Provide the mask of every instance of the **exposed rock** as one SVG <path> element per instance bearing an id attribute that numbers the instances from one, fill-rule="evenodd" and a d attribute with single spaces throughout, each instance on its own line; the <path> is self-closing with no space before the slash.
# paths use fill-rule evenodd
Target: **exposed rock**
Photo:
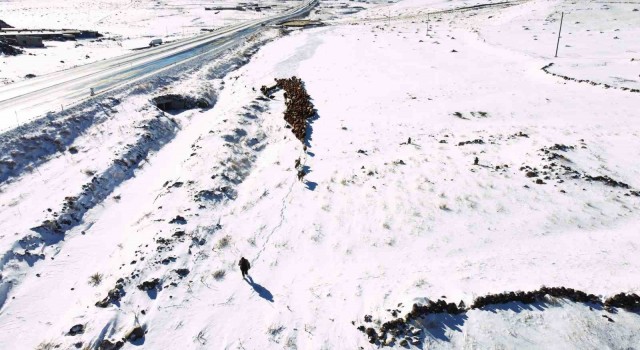
<path id="1" fill-rule="evenodd" d="M 0 54 L 3 54 L 9 56 L 15 56 L 21 54 L 25 53 L 24 52 L 23 50 L 15 47 L 4 42 L 0 41 Z"/>
<path id="2" fill-rule="evenodd" d="M 129 342 L 133 342 L 139 339 L 143 339 L 145 335 L 145 331 L 142 327 L 138 325 L 131 330 L 125 335 L 125 339 L 129 341 Z"/>
<path id="3" fill-rule="evenodd" d="M 77 324 L 72 327 L 71 328 L 67 334 L 68 335 L 73 336 L 84 333 L 84 325 L 82 324 Z"/>
<path id="4" fill-rule="evenodd" d="M 568 146 L 561 144 L 556 144 L 548 149 L 553 150 L 557 150 L 566 152 L 575 148 L 574 146 Z"/>
<path id="5" fill-rule="evenodd" d="M 113 340 L 104 339 L 100 344 L 98 348 L 98 350 L 117 350 L 123 347 L 124 346 L 124 342 L 120 340 L 117 341 Z"/>
<path id="6" fill-rule="evenodd" d="M 588 181 L 595 181 L 604 183 L 606 185 L 613 187 L 618 187 L 626 189 L 628 189 L 631 187 L 627 184 L 619 181 L 614 180 L 607 176 L 596 176 L 594 177 L 589 175 L 585 175 L 585 179 Z"/>
<path id="7" fill-rule="evenodd" d="M 187 220 L 183 217 L 179 215 L 178 214 L 175 218 L 168 222 L 171 224 L 178 224 L 183 225 L 187 223 Z"/>
<path id="8" fill-rule="evenodd" d="M 185 268 L 180 268 L 182 269 L 177 269 L 173 271 L 181 277 L 181 278 L 186 277 L 190 272 L 189 270 Z"/>
<path id="9" fill-rule="evenodd" d="M 173 236 L 171 237 L 179 238 L 185 235 L 186 234 L 185 231 L 177 231 L 171 235 Z"/>
<path id="10" fill-rule="evenodd" d="M 458 146 L 462 146 L 470 144 L 484 144 L 484 141 L 480 139 L 475 139 L 477 140 L 467 141 L 460 142 L 459 141 Z"/>
<path id="11" fill-rule="evenodd" d="M 160 281 L 158 278 L 154 278 L 154 279 L 147 281 L 146 281 L 141 284 L 137 286 L 138 289 L 144 291 L 148 291 L 153 290 L 158 288 Z"/>
<path id="12" fill-rule="evenodd" d="M 377 334 L 373 328 L 367 328 L 365 332 L 365 333 L 369 338 L 369 342 L 373 344 L 374 343 L 376 342 L 378 338 Z"/>
<path id="13" fill-rule="evenodd" d="M 203 98 L 197 99 L 189 96 L 185 96 L 174 94 L 168 94 L 153 98 L 152 101 L 159 109 L 166 112 L 186 110 L 196 108 L 206 108 L 210 107 L 210 102 Z"/>
<path id="14" fill-rule="evenodd" d="M 121 277 L 117 282 L 114 288 L 109 291 L 107 296 L 103 300 L 99 301 L 95 304 L 98 307 L 105 308 L 109 306 L 109 304 L 114 304 L 119 302 L 121 298 L 125 295 L 123 283 L 124 281 Z"/>

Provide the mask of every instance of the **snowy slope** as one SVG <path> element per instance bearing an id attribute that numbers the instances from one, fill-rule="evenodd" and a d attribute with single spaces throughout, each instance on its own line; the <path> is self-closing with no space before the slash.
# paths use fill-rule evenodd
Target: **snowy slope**
<path id="1" fill-rule="evenodd" d="M 395 318 L 386 310 L 398 308 L 403 316 L 413 304 L 441 298 L 470 305 L 476 296 L 504 291 L 533 290 L 543 285 L 572 287 L 604 297 L 640 290 L 638 248 L 640 154 L 638 93 L 565 80 L 545 73 L 541 68 L 553 62 L 554 73 L 606 83 L 609 76 L 633 76 L 638 24 L 638 3 L 611 4 L 612 10 L 600 9 L 600 3 L 533 0 L 472 10 L 453 10 L 428 16 L 431 27 L 427 36 L 426 13 L 475 4 L 470 2 L 402 2 L 389 7 L 376 6 L 324 27 L 293 32 L 265 45 L 243 66 L 225 76 L 221 64 L 208 67 L 210 75 L 196 72 L 167 88 L 171 91 L 197 91 L 208 78 L 217 96 L 214 108 L 167 115 L 148 103 L 146 92 L 129 96 L 113 109 L 113 118 L 94 125 L 72 144 L 82 151 L 76 155 L 61 154 L 0 186 L 2 285 L 7 297 L 0 307 L 0 348 L 35 348 L 46 344 L 95 348 L 105 339 L 121 339 L 138 323 L 147 331 L 144 340 L 124 344 L 124 348 L 173 349 L 376 349 L 357 328 L 368 314 L 381 323 Z M 547 302 L 530 305 L 515 303 L 473 310 L 459 316 L 435 315 L 423 321 L 421 348 L 543 348 L 618 349 L 638 346 L 639 313 L 599 308 L 552 297 Z M 24 254 L 25 247 L 16 242 L 37 226 L 61 210 L 64 196 L 77 195 L 88 179 L 85 168 L 101 174 L 127 143 L 138 142 L 137 127 L 152 119 L 173 120 L 178 126 L 103 200 L 93 207 L 54 244 L 36 246 L 31 254 L 43 254 L 45 259 L 8 259 L 9 252 Z M 261 96 L 259 87 L 292 75 L 302 78 L 317 110 L 306 151 L 281 119 L 285 106 L 282 91 L 270 99 Z M 554 37 L 547 34 L 559 10 L 593 14 L 580 17 L 586 28 L 615 28 L 595 10 L 618 14 L 619 37 L 595 47 L 586 32 L 574 37 L 576 49 L 554 59 Z M 103 309 L 95 306 L 120 280 L 122 298 Z M 594 57 L 616 68 L 601 75 L 583 64 Z M 242 255 L 251 260 L 250 281 L 242 280 L 236 263 Z M 298 182 L 294 161 L 299 158 L 310 173 Z M 136 287 L 157 278 L 159 287 L 145 292 Z M 84 324 L 84 335 L 65 335 L 75 324 Z M 91 274 L 102 274 L 100 285 L 88 284 Z M 534 34 L 546 52 L 528 44 Z M 376 20 L 392 13 L 389 22 Z"/>

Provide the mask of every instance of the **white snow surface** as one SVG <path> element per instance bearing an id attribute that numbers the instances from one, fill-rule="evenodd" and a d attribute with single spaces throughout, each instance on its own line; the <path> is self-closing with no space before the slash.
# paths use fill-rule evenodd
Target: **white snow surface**
<path id="1" fill-rule="evenodd" d="M 640 75 L 640 1 L 619 2 L 543 0 L 520 1 L 470 10 L 453 10 L 478 4 L 470 1 L 404 1 L 394 4 L 367 4 L 368 9 L 349 16 L 335 11 L 340 1 L 324 1 L 313 16 L 330 21 L 328 26 L 291 32 L 264 45 L 248 62 L 230 73 L 225 61 L 245 57 L 241 48 L 187 73 L 159 92 L 146 85 L 117 96 L 119 103 L 98 115 L 72 144 L 0 184 L 0 349 L 75 348 L 98 349 L 103 339 L 121 339 L 138 323 L 146 330 L 144 341 L 125 342 L 123 349 L 376 349 L 357 328 L 366 314 L 382 322 L 395 318 L 386 310 L 400 308 L 403 316 L 413 304 L 441 298 L 470 305 L 476 296 L 504 291 L 533 290 L 545 285 L 570 287 L 603 296 L 640 291 L 639 225 L 640 191 L 640 94 L 620 88 L 638 88 Z M 616 314 L 559 299 L 536 305 L 510 304 L 449 317 L 433 317 L 424 323 L 424 340 L 418 348 L 521 349 L 625 349 L 638 347 L 640 314 L 619 309 Z M 132 164 L 132 176 L 110 177 L 107 197 L 89 205 L 81 219 L 56 240 L 30 230 L 61 213 L 65 197 L 79 196 L 90 179 L 111 173 L 116 158 Z M 270 99 L 261 96 L 259 87 L 293 75 L 302 79 L 318 113 L 311 123 L 307 150 L 291 133 L 282 117 L 285 107 L 282 91 Z M 216 92 L 214 108 L 170 114 L 158 110 L 148 99 L 167 92 L 206 93 Z M 106 308 L 95 307 L 122 277 L 125 296 Z M 540 70 L 551 62 L 553 73 L 612 85 L 608 88 L 557 78 Z M 250 281 L 242 279 L 237 263 L 242 255 L 251 261 Z M 560 12 L 566 13 L 559 57 L 554 58 Z M 614 187 L 582 176 L 607 176 L 630 187 Z M 135 286 L 155 278 L 161 282 L 158 291 L 143 292 Z M 298 157 L 310 173 L 298 182 L 294 162 Z M 144 159 L 134 160 L 126 154 L 131 148 L 144 150 Z M 75 324 L 85 325 L 84 334 L 66 335 Z M 94 273 L 103 277 L 98 285 L 88 283 Z M 23 156 L 18 152 L 1 158 L 5 162 Z M 101 1 L 100 6 L 119 8 L 116 2 Z M 169 222 L 178 216 L 185 218 L 185 224 Z M 189 269 L 185 277 L 176 274 L 176 269 Z M 525 176 L 534 167 L 540 176 Z M 36 19 L 36 10 L 23 16 Z M 261 40 L 273 39 L 271 30 Z"/>

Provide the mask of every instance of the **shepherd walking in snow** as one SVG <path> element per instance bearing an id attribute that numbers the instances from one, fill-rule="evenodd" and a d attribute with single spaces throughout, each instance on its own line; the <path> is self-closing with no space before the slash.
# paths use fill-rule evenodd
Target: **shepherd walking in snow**
<path id="1" fill-rule="evenodd" d="M 248 275 L 248 271 L 250 268 L 250 264 L 248 260 L 243 257 L 240 258 L 239 264 L 242 274 L 243 278 L 245 278 L 245 275 Z"/>

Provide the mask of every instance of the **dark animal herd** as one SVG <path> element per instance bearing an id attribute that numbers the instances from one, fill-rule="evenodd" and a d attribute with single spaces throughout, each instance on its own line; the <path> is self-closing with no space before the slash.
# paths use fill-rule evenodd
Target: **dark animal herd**
<path id="1" fill-rule="evenodd" d="M 414 304 L 411 311 L 402 318 L 397 318 L 382 324 L 377 332 L 373 327 L 358 326 L 358 329 L 367 335 L 370 343 L 385 346 L 394 344 L 386 342 L 387 334 L 392 335 L 392 339 L 399 339 L 406 344 L 408 339 L 416 340 L 415 335 L 419 331 L 412 325 L 420 323 L 413 322 L 429 315 L 442 314 L 457 315 L 465 313 L 472 309 L 482 309 L 492 305 L 497 305 L 518 302 L 524 304 L 545 303 L 547 296 L 566 299 L 576 303 L 583 303 L 605 308 L 608 312 L 614 312 L 614 308 L 619 308 L 634 312 L 640 311 L 640 296 L 633 294 L 620 293 L 608 298 L 603 301 L 600 297 L 570 288 L 560 287 L 543 287 L 537 290 L 526 292 L 507 292 L 477 297 L 468 309 L 462 301 L 458 305 L 441 300 L 431 301 L 426 305 Z M 373 318 L 369 315 L 365 315 L 365 323 L 371 323 Z M 393 316 L 397 316 L 399 310 L 390 310 Z"/>
<path id="2" fill-rule="evenodd" d="M 276 85 L 271 87 L 261 86 L 261 92 L 266 96 L 270 96 L 276 91 L 282 89 L 286 92 L 284 94 L 285 100 L 286 110 L 284 114 L 284 119 L 292 128 L 292 130 L 297 139 L 304 143 L 307 135 L 307 119 L 311 118 L 315 113 L 314 107 L 301 79 L 294 76 L 288 79 L 275 79 Z"/>

